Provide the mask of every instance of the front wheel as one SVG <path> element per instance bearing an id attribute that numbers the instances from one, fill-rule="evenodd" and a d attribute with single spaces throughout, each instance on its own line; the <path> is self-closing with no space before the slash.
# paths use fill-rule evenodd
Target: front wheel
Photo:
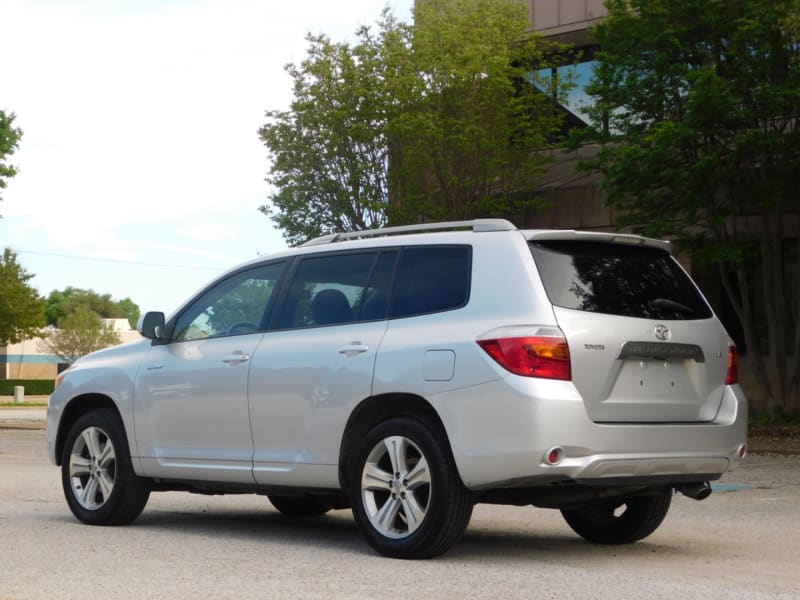
<path id="1" fill-rule="evenodd" d="M 351 467 L 351 494 L 354 518 L 369 544 L 382 555 L 398 558 L 428 558 L 442 554 L 456 543 L 468 525 L 473 506 L 473 498 L 461 481 L 444 435 L 434 424 L 408 417 L 396 417 L 376 425 L 368 434 L 354 454 L 354 461 Z"/>
<path id="2" fill-rule="evenodd" d="M 149 497 L 151 486 L 149 481 L 136 476 L 132 467 L 125 433 L 118 416 L 108 409 L 95 409 L 81 416 L 72 426 L 67 436 L 62 457 L 62 485 L 68 505 L 75 516 L 84 523 L 95 525 L 123 525 L 131 522 L 141 513 Z"/>
<path id="3" fill-rule="evenodd" d="M 672 490 L 668 489 L 652 494 L 611 501 L 605 501 L 580 509 L 560 511 L 570 527 L 583 538 L 594 543 L 607 544 L 623 544 L 635 542 L 652 534 L 664 520 L 671 504 Z"/>

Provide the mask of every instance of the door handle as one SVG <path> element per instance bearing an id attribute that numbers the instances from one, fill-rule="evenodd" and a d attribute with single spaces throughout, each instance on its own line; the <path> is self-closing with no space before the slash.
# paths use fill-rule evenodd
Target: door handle
<path id="1" fill-rule="evenodd" d="M 358 342 L 352 342 L 338 349 L 339 353 L 344 355 L 347 357 L 352 357 L 365 352 L 368 351 L 369 347 Z"/>
<path id="2" fill-rule="evenodd" d="M 249 360 L 249 355 L 245 354 L 240 351 L 236 351 L 231 354 L 223 357 L 222 362 L 229 364 L 238 364 Z"/>

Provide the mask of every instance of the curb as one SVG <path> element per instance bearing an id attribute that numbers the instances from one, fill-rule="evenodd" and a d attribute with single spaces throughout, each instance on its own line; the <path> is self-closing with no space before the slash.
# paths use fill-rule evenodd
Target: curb
<path id="1" fill-rule="evenodd" d="M 13 420 L 0 420 L 0 430 L 46 430 L 46 423 L 40 420 L 30 420 L 17 419 Z"/>
<path id="2" fill-rule="evenodd" d="M 42 430 L 46 429 L 46 407 L 38 406 L 25 406 L 25 404 L 11 407 L 0 407 L 0 429 L 5 430 L 11 429 L 34 430 Z"/>

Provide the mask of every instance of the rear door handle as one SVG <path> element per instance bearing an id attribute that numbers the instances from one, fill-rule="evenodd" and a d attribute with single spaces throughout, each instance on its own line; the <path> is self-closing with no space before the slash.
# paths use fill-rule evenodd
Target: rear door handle
<path id="1" fill-rule="evenodd" d="M 352 342 L 338 349 L 339 353 L 344 355 L 347 357 L 352 357 L 365 352 L 368 351 L 369 347 L 358 342 Z"/>
<path id="2" fill-rule="evenodd" d="M 234 364 L 238 364 L 249 360 L 249 355 L 245 354 L 240 351 L 236 351 L 231 354 L 223 357 L 222 362 L 233 365 Z"/>

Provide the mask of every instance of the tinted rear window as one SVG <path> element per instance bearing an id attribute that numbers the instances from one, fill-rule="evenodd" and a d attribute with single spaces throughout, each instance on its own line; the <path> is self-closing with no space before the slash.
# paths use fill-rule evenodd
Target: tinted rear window
<path id="1" fill-rule="evenodd" d="M 466 304 L 469 294 L 471 267 L 471 248 L 467 246 L 421 246 L 404 248 L 401 254 L 396 276 L 392 302 L 391 317 L 402 317 L 442 311 L 458 308 Z"/>
<path id="2" fill-rule="evenodd" d="M 550 301 L 557 306 L 591 312 L 664 320 L 684 320 L 710 318 L 711 311 L 689 278 L 668 253 L 655 248 L 583 241 L 545 241 L 530 243 L 532 252 Z"/>

